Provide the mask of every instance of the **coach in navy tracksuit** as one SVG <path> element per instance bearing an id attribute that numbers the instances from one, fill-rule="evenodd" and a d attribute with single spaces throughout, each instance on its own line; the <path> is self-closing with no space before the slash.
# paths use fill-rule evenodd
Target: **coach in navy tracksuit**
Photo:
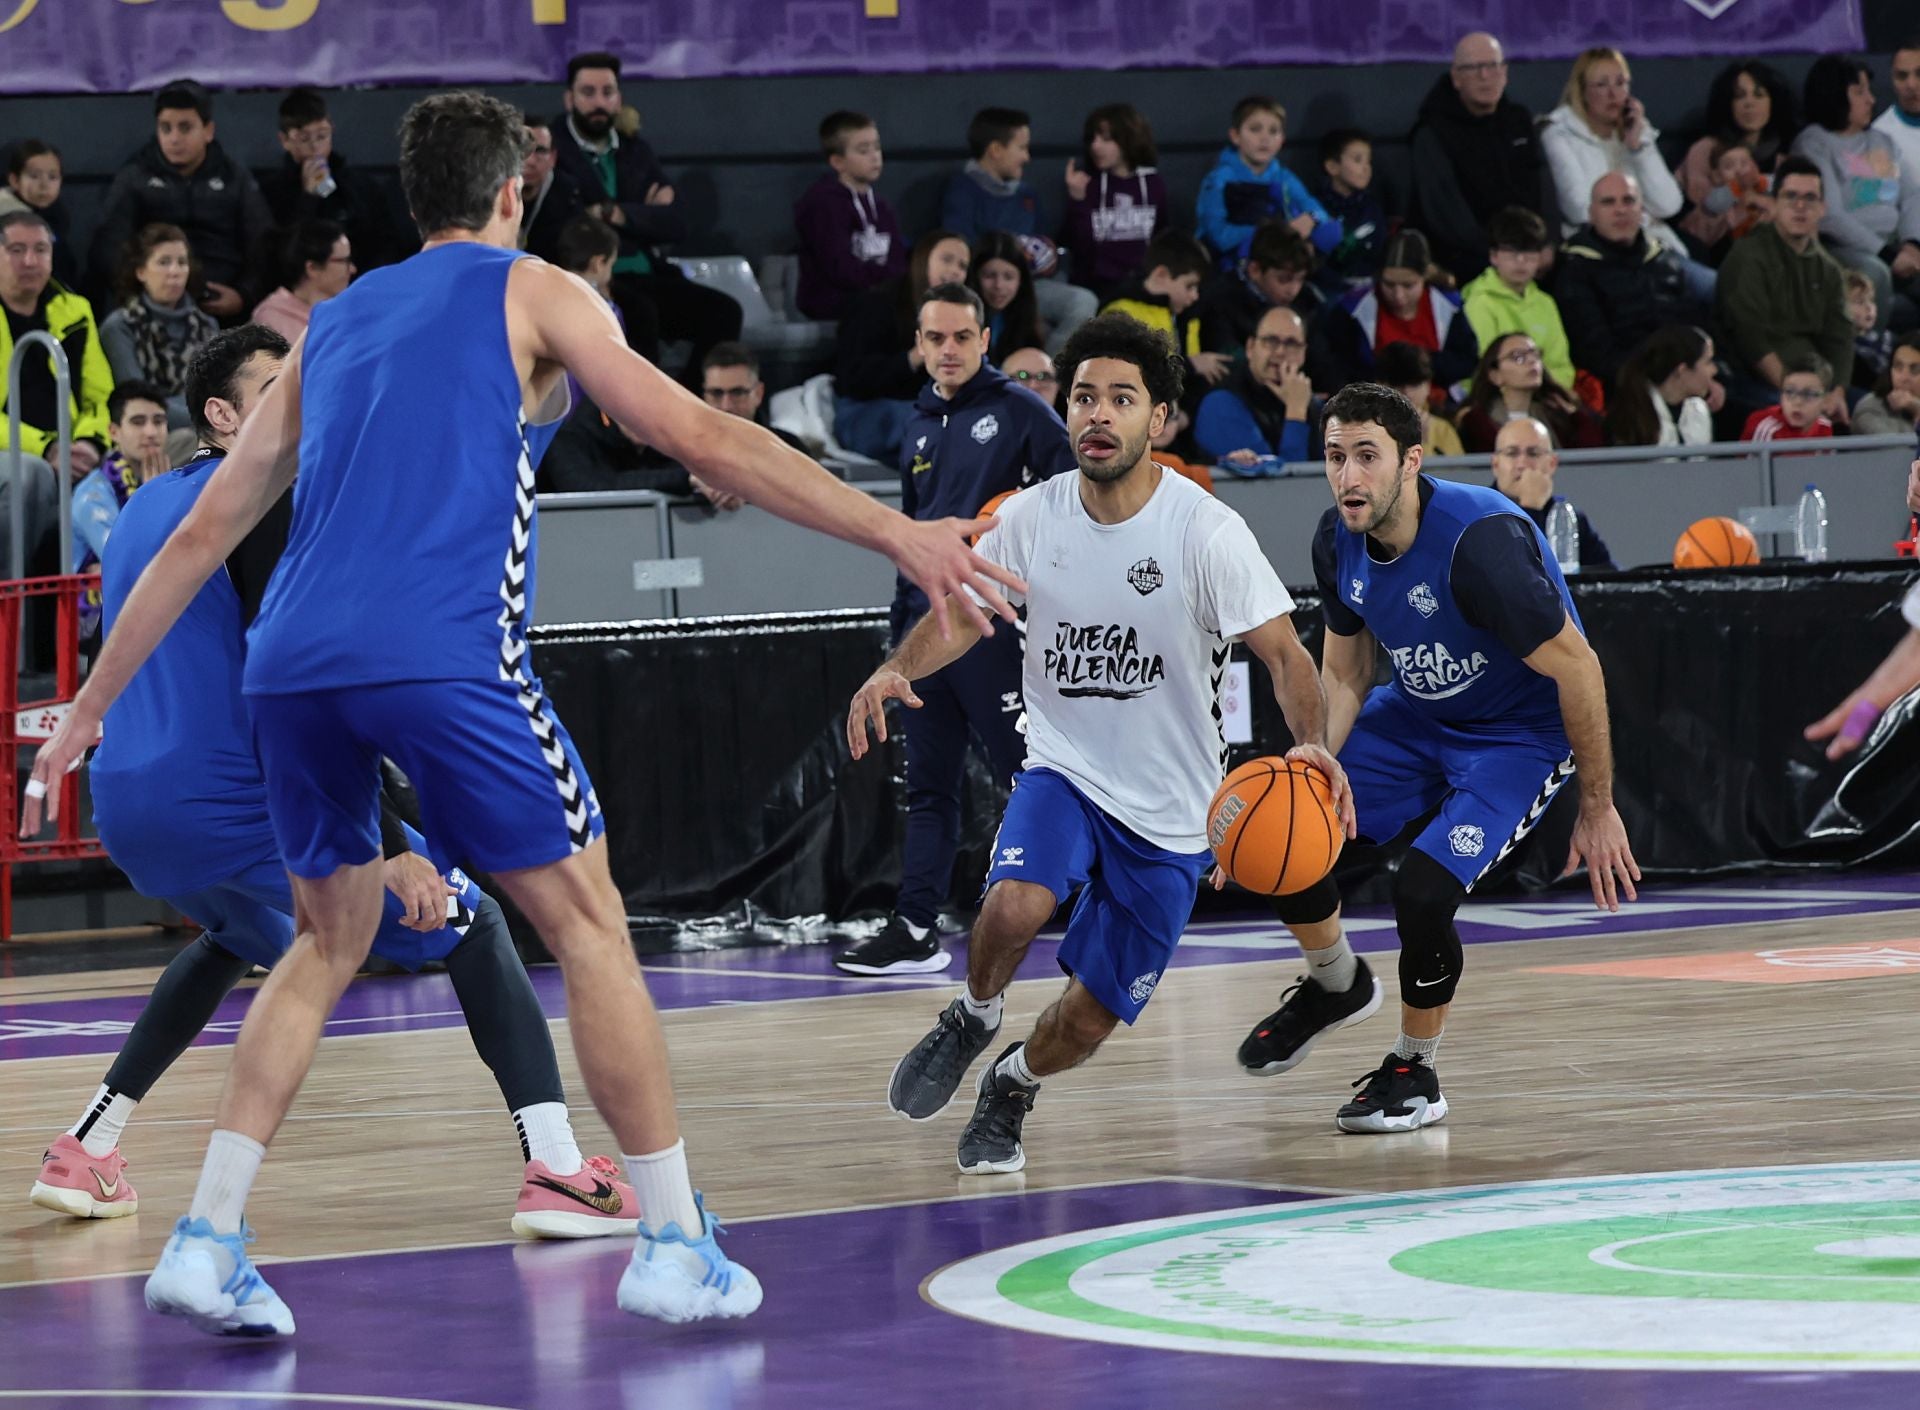
<path id="1" fill-rule="evenodd" d="M 988 350 L 980 298 L 964 286 L 949 283 L 929 289 L 918 310 L 917 341 L 932 381 L 920 393 L 902 443 L 903 511 L 915 519 L 972 518 L 994 497 L 1076 467 L 1065 425 L 1048 404 L 984 361 Z M 836 966 L 861 974 L 926 972 L 945 968 L 950 958 L 939 946 L 936 921 L 951 875 L 960 817 L 960 799 L 969 734 L 979 737 L 997 777 L 1004 782 L 1020 767 L 1025 747 L 1017 726 L 1021 713 L 1021 634 L 1005 626 L 954 664 L 915 685 L 922 704 L 901 720 L 906 736 L 908 811 L 901 884 L 894 915 L 882 931 L 836 956 Z M 891 612 L 895 642 L 929 609 L 919 589 L 901 578 Z"/>

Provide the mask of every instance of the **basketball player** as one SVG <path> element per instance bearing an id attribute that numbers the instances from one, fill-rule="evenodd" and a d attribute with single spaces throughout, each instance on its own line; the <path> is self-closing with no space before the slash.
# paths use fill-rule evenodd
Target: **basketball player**
<path id="1" fill-rule="evenodd" d="M 993 520 L 914 522 L 842 483 L 753 423 L 708 408 L 628 349 L 608 306 L 582 281 L 515 250 L 527 132 L 514 108 L 475 92 L 426 97 L 402 120 L 400 168 L 409 206 L 425 239 L 420 255 L 371 273 L 324 305 L 196 503 L 131 592 L 87 687 L 36 762 L 22 827 L 35 832 L 47 791 L 95 738 L 103 713 L 175 619 L 298 475 L 289 541 L 249 636 L 244 682 L 274 830 L 292 879 L 299 935 L 257 996 L 242 1026 L 198 1188 L 146 1287 L 148 1306 L 216 1333 L 288 1334 L 294 1318 L 246 1257 L 242 1210 L 265 1150 L 311 1064 L 325 1019 L 367 954 L 382 912 L 378 801 L 382 755 L 407 773 L 437 845 L 496 876 L 563 966 L 572 1036 L 590 1094 L 620 1142 L 643 1221 L 616 1299 L 625 1311 L 671 1321 L 751 1314 L 762 1297 L 753 1274 L 727 1258 L 689 1180 L 661 1027 L 635 960 L 621 897 L 610 878 L 598 800 L 528 661 L 526 617 L 534 586 L 533 466 L 527 429 L 565 414 L 567 370 L 610 416 L 717 487 L 794 521 L 882 551 L 943 606 L 952 591 L 965 622 L 988 626 L 982 606 L 1013 618 L 996 585 L 1023 586 L 965 544 Z"/>
<path id="2" fill-rule="evenodd" d="M 1314 559 L 1326 628 L 1321 669 L 1328 702 L 1328 739 L 1349 773 L 1361 838 L 1382 845 L 1413 835 L 1392 887 L 1400 943 L 1401 1032 L 1393 1050 L 1336 1115 L 1340 1130 L 1373 1133 L 1411 1131 L 1445 1118 L 1447 1107 L 1432 1065 L 1464 961 L 1454 917 L 1469 889 L 1535 827 L 1555 792 L 1578 767 L 1582 796 L 1567 869 L 1585 859 L 1596 904 L 1613 911 L 1640 876 L 1611 796 L 1612 762 L 1603 677 L 1552 552 L 1520 506 L 1497 491 L 1423 476 L 1420 414 L 1404 396 L 1379 385 L 1357 382 L 1338 393 L 1325 407 L 1325 463 L 1335 502 L 1315 534 Z M 1381 987 L 1342 931 L 1338 886 L 1331 876 L 1309 890 L 1276 899 L 1275 908 L 1303 948 L 1309 972 L 1240 1046 L 1239 1061 L 1252 1074 L 1284 1073 L 1302 1061 L 1318 1035 L 1369 1016 L 1381 1004 Z M 1393 681 L 1375 690 L 1376 641 L 1392 659 Z"/>
<path id="3" fill-rule="evenodd" d="M 1081 891 L 1058 956 L 1070 982 L 1024 1042 L 1011 1044 L 978 1080 L 976 1108 L 958 1143 L 959 1169 L 976 1175 L 1023 1168 L 1022 1125 L 1043 1079 L 1084 1063 L 1120 1022 L 1135 1022 L 1171 960 L 1211 858 L 1205 836 L 1208 804 L 1222 777 L 1227 753 L 1218 701 L 1231 643 L 1239 639 L 1267 665 L 1300 758 L 1326 773 L 1349 831 L 1352 825 L 1344 776 L 1324 744 L 1325 703 L 1313 664 L 1290 623 L 1293 602 L 1238 514 L 1178 474 L 1153 463 L 1148 445 L 1180 402 L 1182 359 L 1166 336 L 1123 314 L 1107 314 L 1079 328 L 1058 357 L 1079 474 L 1056 476 L 1008 500 L 980 552 L 1029 582 L 1023 683 L 1028 711 L 1027 753 L 995 841 L 985 897 L 971 937 L 966 989 L 894 1069 L 887 1098 L 892 1111 L 917 1122 L 939 1115 L 1001 1026 L 1004 992 L 1037 933 L 1071 892 Z M 868 726 L 884 741 L 886 701 L 921 705 L 911 683 L 946 668 L 972 645 L 971 629 L 944 640 L 924 621 L 862 687 L 849 708 L 848 740 L 856 759 L 866 752 Z"/>
<path id="4" fill-rule="evenodd" d="M 109 852 L 143 894 L 161 898 L 208 928 L 169 963 L 100 1087 L 77 1123 L 49 1147 L 30 1197 L 40 1207 L 79 1217 L 112 1218 L 136 1213 L 139 1201 L 117 1146 L 134 1108 L 210 1020 L 217 1006 L 254 964 L 272 967 L 294 942 L 293 899 L 267 815 L 266 792 L 249 739 L 240 685 L 245 633 L 283 546 L 292 509 L 285 495 L 195 598 L 109 713 L 91 772 L 96 822 Z M 499 1080 L 528 1161 L 512 1228 L 525 1235 L 588 1237 L 636 1232 L 634 1193 L 606 1157 L 583 1158 L 573 1137 L 551 1034 L 497 904 L 461 873 L 427 858 L 422 840 L 383 802 L 381 822 L 386 908 L 372 951 L 408 969 L 444 961 L 479 1052 Z M 190 465 L 150 481 L 118 520 L 103 569 L 103 606 L 109 632 L 140 572 L 193 504 L 289 355 L 284 337 L 257 324 L 217 334 L 191 360 L 185 390 L 202 448 Z"/>

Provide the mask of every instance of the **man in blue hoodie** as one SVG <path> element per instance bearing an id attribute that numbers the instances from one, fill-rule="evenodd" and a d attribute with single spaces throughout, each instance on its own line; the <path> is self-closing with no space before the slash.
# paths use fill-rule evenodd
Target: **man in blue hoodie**
<path id="1" fill-rule="evenodd" d="M 1257 95 L 1241 99 L 1233 109 L 1228 144 L 1202 183 L 1197 204 L 1197 230 L 1227 271 L 1237 269 L 1259 224 L 1278 215 L 1325 257 L 1340 246 L 1345 230 L 1278 158 L 1285 141 L 1286 110 L 1274 99 Z"/>
<path id="2" fill-rule="evenodd" d="M 900 888 L 894 913 L 880 932 L 836 955 L 833 963 L 844 972 L 869 975 L 935 972 L 946 968 L 951 958 L 940 946 L 936 921 L 951 879 L 960 821 L 960 800 L 970 733 L 977 737 L 1003 786 L 1020 767 L 1025 750 L 1019 726 L 1022 713 L 1022 633 L 1002 629 L 954 664 L 919 681 L 905 735 L 908 806 Z M 920 393 L 902 442 L 903 512 L 916 519 L 969 518 L 996 497 L 1078 467 L 1065 426 L 1054 410 L 986 361 L 985 307 L 977 293 L 959 283 L 931 287 L 919 304 L 917 339 L 931 381 Z M 926 596 L 902 578 L 893 605 L 893 635 L 896 642 L 929 610 Z"/>

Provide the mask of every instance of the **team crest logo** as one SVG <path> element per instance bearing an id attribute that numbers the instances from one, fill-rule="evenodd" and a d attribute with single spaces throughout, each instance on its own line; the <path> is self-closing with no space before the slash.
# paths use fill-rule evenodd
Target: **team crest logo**
<path id="1" fill-rule="evenodd" d="M 1133 565 L 1128 571 L 1128 583 L 1142 596 L 1149 595 L 1164 584 L 1164 576 L 1155 559 L 1149 557 Z"/>
<path id="2" fill-rule="evenodd" d="M 1484 849 L 1484 832 L 1479 826 L 1463 824 L 1455 827 L 1448 833 L 1448 839 L 1451 850 L 1457 855 L 1463 857 L 1477 857 Z"/>
<path id="3" fill-rule="evenodd" d="M 1360 578 L 1353 578 L 1350 584 L 1350 594 L 1352 602 L 1356 605 L 1363 605 L 1364 593 L 1364 584 Z"/>
<path id="4" fill-rule="evenodd" d="M 984 445 L 997 435 L 1000 428 L 996 417 L 989 413 L 973 424 L 970 434 L 977 443 Z"/>
<path id="5" fill-rule="evenodd" d="M 1135 978 L 1129 987 L 1129 995 L 1135 1003 L 1144 1003 L 1150 997 L 1160 978 L 1160 971 L 1152 971 Z"/>
<path id="6" fill-rule="evenodd" d="M 1439 604 L 1429 585 L 1423 581 L 1410 589 L 1408 595 L 1408 603 L 1425 618 L 1431 618 L 1439 609 Z"/>

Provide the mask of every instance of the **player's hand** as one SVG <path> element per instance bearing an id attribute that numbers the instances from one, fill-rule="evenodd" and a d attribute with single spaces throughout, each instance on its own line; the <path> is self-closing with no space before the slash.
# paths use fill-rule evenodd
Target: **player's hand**
<path id="1" fill-rule="evenodd" d="M 1885 708 L 1885 704 L 1873 697 L 1871 680 L 1845 698 L 1825 716 L 1805 728 L 1804 737 L 1811 742 L 1831 741 L 1824 752 L 1827 760 L 1836 761 L 1856 751 L 1873 730 Z"/>
<path id="2" fill-rule="evenodd" d="M 454 888 L 447 884 L 431 860 L 417 853 L 408 852 L 386 859 L 383 866 L 383 879 L 386 886 L 402 903 L 401 925 L 409 929 L 428 934 L 446 926 L 446 897 L 454 893 Z"/>
<path id="3" fill-rule="evenodd" d="M 24 790 L 19 836 L 24 840 L 32 840 L 40 831 L 44 821 L 58 821 L 61 786 L 66 775 L 79 767 L 86 753 L 100 738 L 100 721 L 77 700 L 52 737 L 42 745 L 36 756 L 31 776 Z"/>
<path id="4" fill-rule="evenodd" d="M 1562 876 L 1571 874 L 1583 860 L 1589 869 L 1593 895 L 1597 908 L 1617 912 L 1621 897 L 1629 901 L 1638 899 L 1633 883 L 1641 879 L 1641 873 L 1631 853 L 1625 829 L 1616 809 L 1609 803 L 1601 809 L 1590 810 L 1583 806 L 1573 832 L 1567 864 Z"/>
<path id="5" fill-rule="evenodd" d="M 1091 183 L 1091 174 L 1080 169 L 1076 159 L 1069 158 L 1065 174 L 1065 182 L 1069 198 L 1075 202 L 1085 200 Z"/>
<path id="6" fill-rule="evenodd" d="M 987 516 L 968 520 L 953 518 L 930 521 L 902 520 L 891 556 L 902 575 L 926 593 L 943 641 L 952 639 L 952 623 L 949 617 L 949 597 L 985 636 L 993 635 L 993 623 L 981 604 L 1010 623 L 1016 620 L 1018 615 L 999 590 L 1001 586 L 1023 595 L 1027 584 L 1012 572 L 980 555 L 969 544 L 998 524 L 997 516 Z"/>
<path id="7" fill-rule="evenodd" d="M 1349 781 L 1343 769 L 1334 756 L 1321 745 L 1295 745 L 1284 757 L 1288 760 L 1301 762 L 1319 772 L 1328 780 L 1336 813 L 1341 822 L 1345 838 L 1352 839 L 1357 836 L 1357 822 Z"/>
<path id="8" fill-rule="evenodd" d="M 1217 863 L 1207 878 L 1208 885 L 1216 892 L 1222 891 L 1226 885 L 1227 877 L 1223 867 Z"/>
<path id="9" fill-rule="evenodd" d="M 868 728 L 870 723 L 877 741 L 884 742 L 887 738 L 885 706 L 888 700 L 899 700 L 909 708 L 920 708 L 922 701 L 914 694 L 910 681 L 898 672 L 883 667 L 865 682 L 851 703 L 847 724 L 847 738 L 852 758 L 858 761 L 869 751 Z"/>

